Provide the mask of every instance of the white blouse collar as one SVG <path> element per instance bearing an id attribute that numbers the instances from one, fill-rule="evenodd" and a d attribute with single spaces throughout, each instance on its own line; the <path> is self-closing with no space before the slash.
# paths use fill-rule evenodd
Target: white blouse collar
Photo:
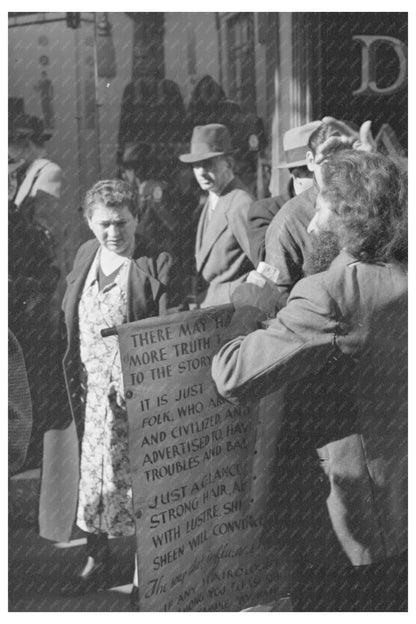
<path id="1" fill-rule="evenodd" d="M 87 276 L 86 280 L 84 284 L 84 290 L 92 285 L 98 278 L 98 264 L 100 260 L 101 252 L 101 245 L 97 251 L 94 258 Z M 122 290 L 126 290 L 127 277 L 124 270 L 122 274 L 122 269 L 130 265 L 132 258 L 126 257 L 124 261 L 120 266 L 120 270 L 119 274 L 121 283 L 120 284 Z"/>

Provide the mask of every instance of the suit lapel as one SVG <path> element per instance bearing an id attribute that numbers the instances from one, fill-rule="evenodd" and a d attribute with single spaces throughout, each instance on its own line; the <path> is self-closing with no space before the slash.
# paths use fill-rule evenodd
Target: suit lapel
<path id="1" fill-rule="evenodd" d="M 235 177 L 224 190 L 222 194 L 219 198 L 217 204 L 209 222 L 208 223 L 209 201 L 206 202 L 198 225 L 196 251 L 196 267 L 198 272 L 201 271 L 203 265 L 213 246 L 218 238 L 227 227 L 228 223 L 226 215 L 229 204 L 228 194 L 237 187 Z"/>
<path id="2" fill-rule="evenodd" d="M 205 203 L 200 215 L 198 223 L 196 236 L 195 243 L 195 253 L 196 259 L 200 255 L 203 242 L 203 234 L 206 227 L 206 223 L 208 218 L 209 204 L 208 199 Z"/>
<path id="3" fill-rule="evenodd" d="M 220 197 L 213 213 L 209 221 L 207 222 L 208 217 L 209 205 L 206 206 L 207 209 L 204 215 L 205 219 L 202 225 L 203 226 L 200 249 L 196 256 L 196 262 L 197 270 L 200 271 L 202 266 L 216 241 L 221 234 L 227 227 L 227 221 L 224 209 L 224 205 L 228 202 Z"/>

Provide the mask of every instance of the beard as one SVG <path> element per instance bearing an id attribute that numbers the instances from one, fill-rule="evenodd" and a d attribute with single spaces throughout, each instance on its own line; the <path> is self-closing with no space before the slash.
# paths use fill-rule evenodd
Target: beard
<path id="1" fill-rule="evenodd" d="M 341 246 L 339 236 L 333 232 L 329 231 L 324 231 L 317 234 L 311 234 L 312 244 L 309 253 L 306 255 L 304 269 L 306 275 L 311 275 L 325 271 L 329 268 L 334 259 L 338 256 L 341 250 Z"/>

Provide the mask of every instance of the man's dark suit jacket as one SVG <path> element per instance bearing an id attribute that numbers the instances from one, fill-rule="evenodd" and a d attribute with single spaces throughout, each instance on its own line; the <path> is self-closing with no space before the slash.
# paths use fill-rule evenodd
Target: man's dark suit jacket
<path id="1" fill-rule="evenodd" d="M 265 240 L 266 252 L 265 261 L 279 270 L 277 286 L 282 294 L 288 297 L 293 287 L 305 274 L 305 261 L 311 249 L 311 238 L 307 231 L 308 226 L 314 215 L 317 192 L 316 188 L 312 186 L 286 203 L 275 216 L 268 227 Z"/>
<path id="2" fill-rule="evenodd" d="M 265 261 L 265 238 L 267 229 L 275 216 L 278 212 L 291 197 L 286 193 L 278 196 L 259 200 L 253 203 L 248 212 L 248 225 L 250 244 L 250 258 L 254 266 L 257 267 L 260 261 Z"/>

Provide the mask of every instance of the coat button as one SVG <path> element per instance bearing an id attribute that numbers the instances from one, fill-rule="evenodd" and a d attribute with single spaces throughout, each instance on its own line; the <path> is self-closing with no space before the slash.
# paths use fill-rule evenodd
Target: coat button
<path id="1" fill-rule="evenodd" d="M 137 510 L 135 513 L 136 518 L 139 519 L 142 517 L 142 512 L 141 510 Z"/>
<path id="2" fill-rule="evenodd" d="M 133 396 L 133 392 L 130 390 L 129 389 L 126 393 L 126 397 L 127 399 L 131 399 Z"/>

